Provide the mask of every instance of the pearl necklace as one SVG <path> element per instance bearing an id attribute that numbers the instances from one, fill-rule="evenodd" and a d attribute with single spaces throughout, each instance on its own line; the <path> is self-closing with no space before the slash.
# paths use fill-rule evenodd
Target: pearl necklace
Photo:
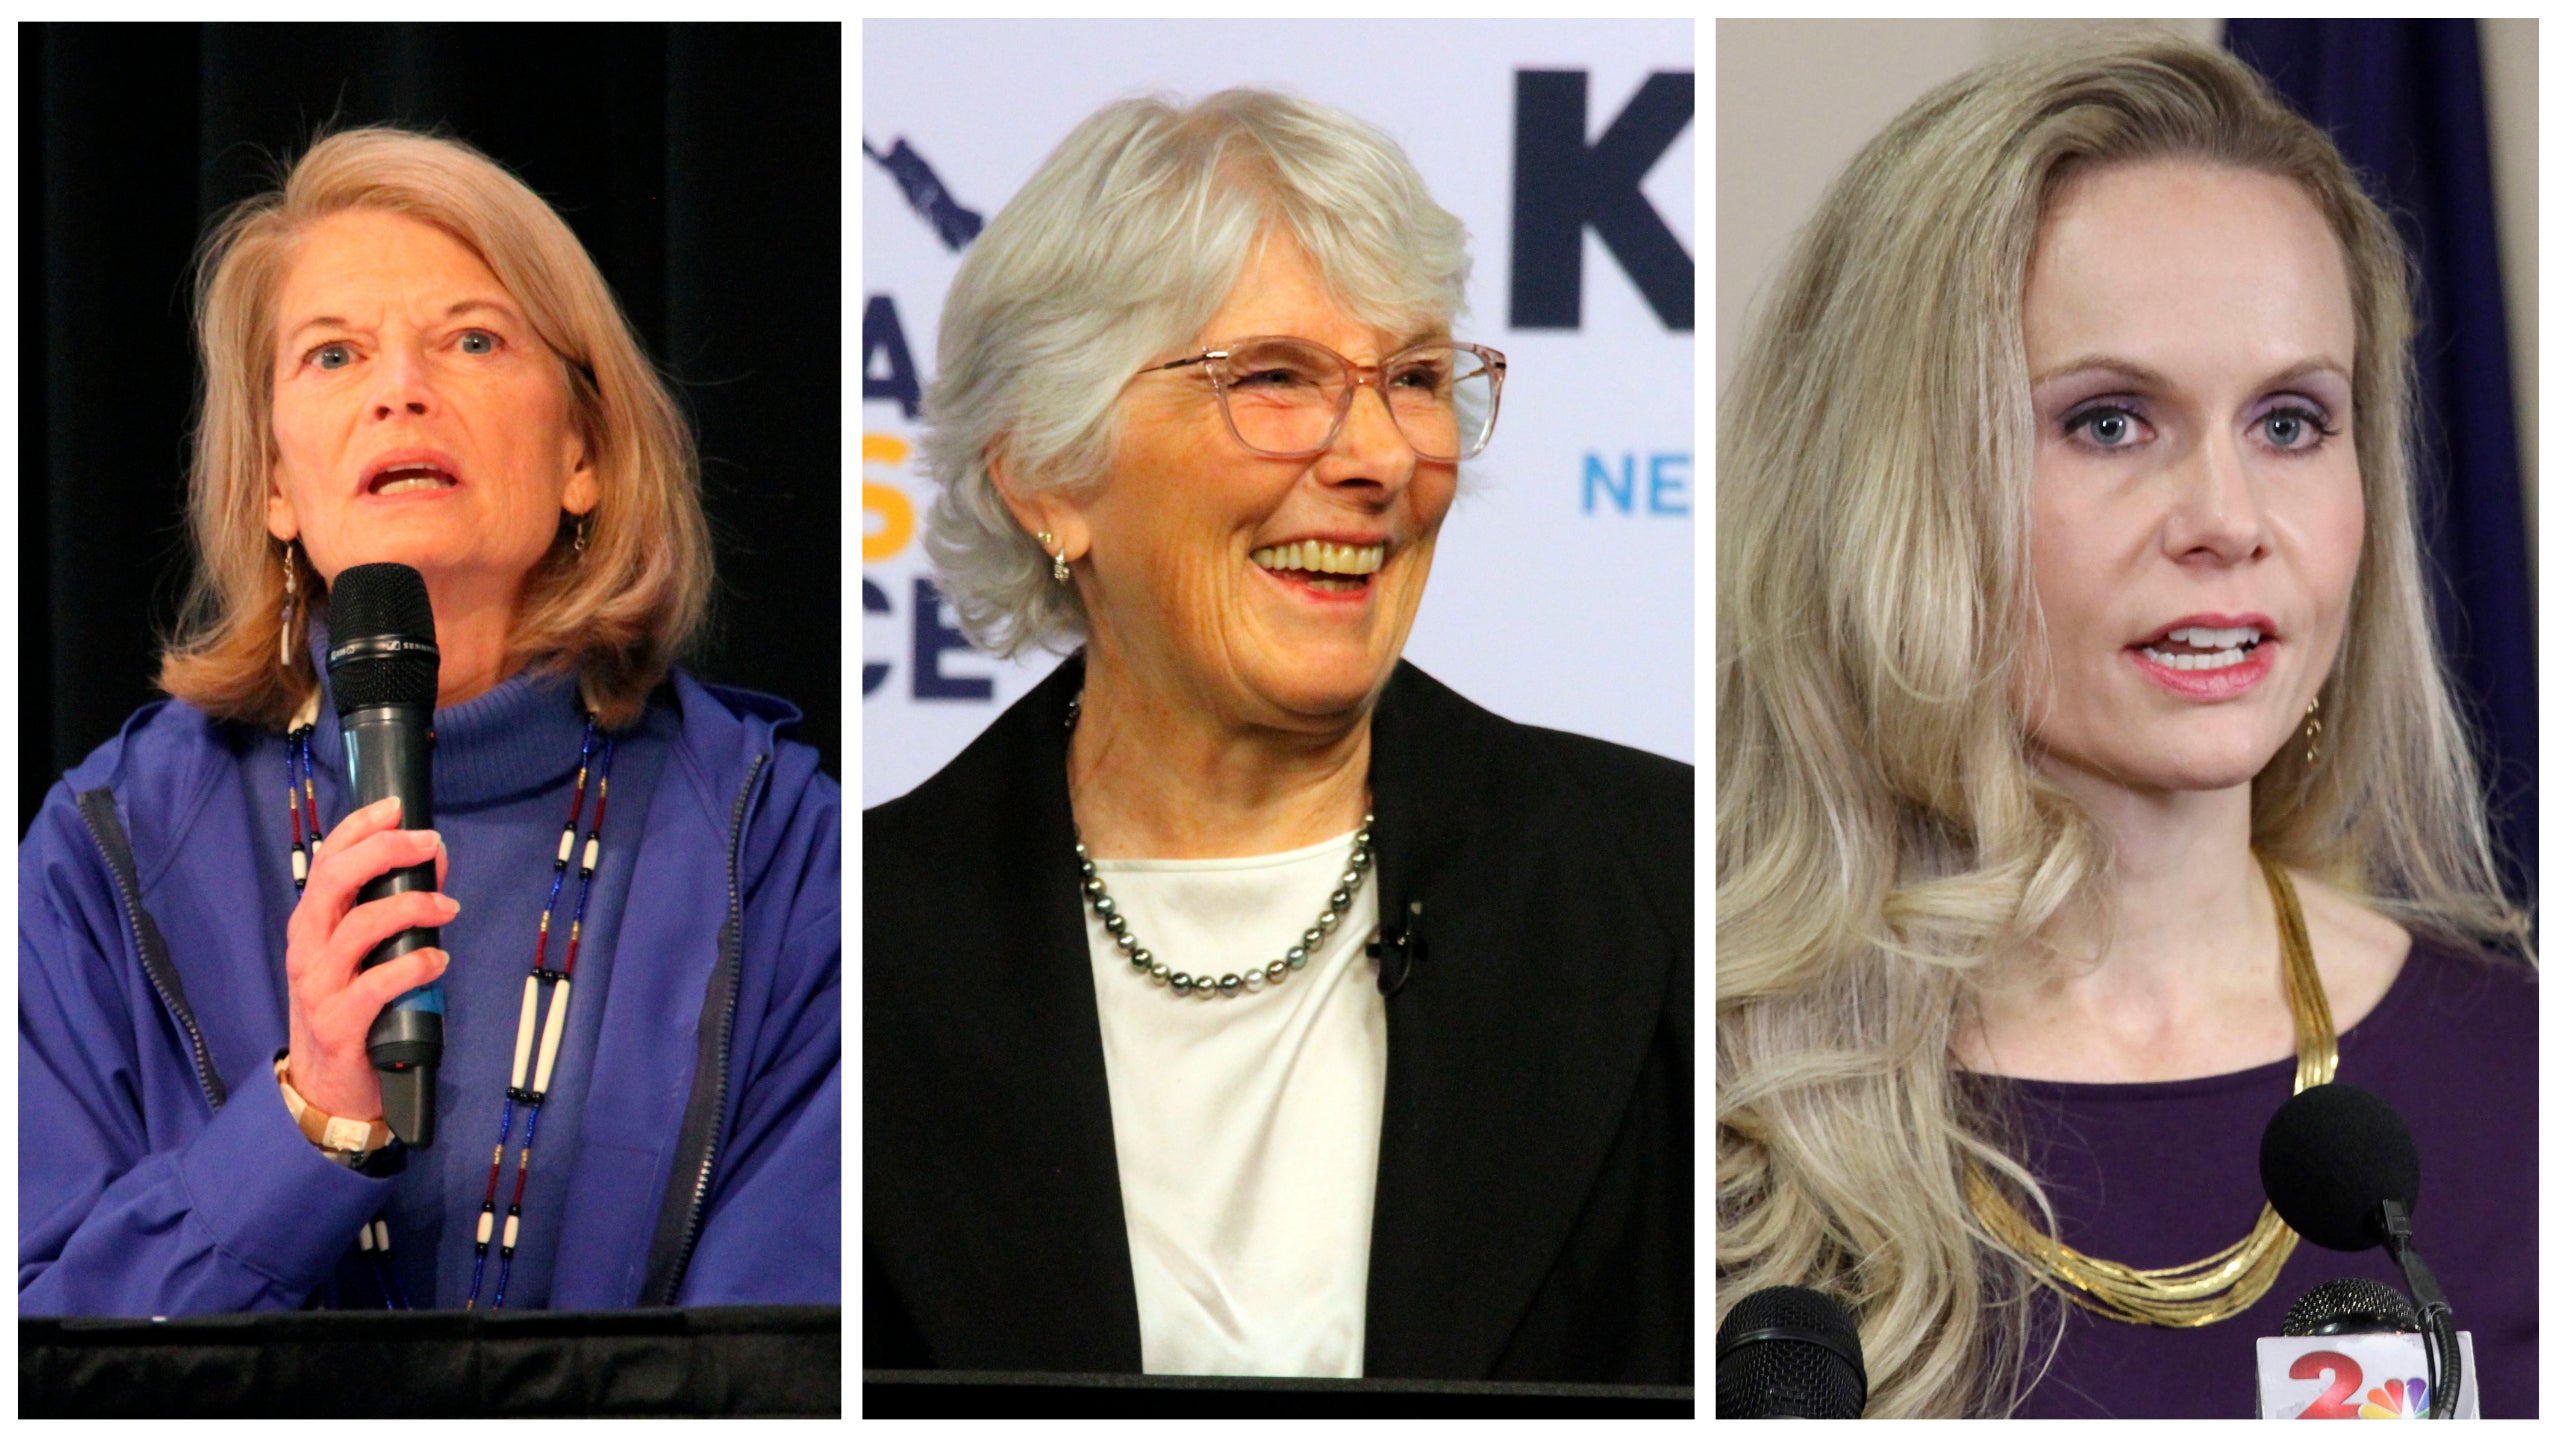
<path id="1" fill-rule="evenodd" d="M 1178 997 L 1221 998 L 1277 986 L 1296 970 L 1304 969 L 1315 949 L 1344 919 L 1371 863 L 1371 829 L 1374 813 L 1363 815 L 1362 827 L 1355 836 L 1348 866 L 1323 910 L 1281 957 L 1264 964 L 1214 978 L 1172 970 L 1139 941 L 1108 891 L 1080 837 L 1074 848 L 1085 898 L 1134 970 Z"/>
<path id="2" fill-rule="evenodd" d="M 1282 955 L 1266 964 L 1215 977 L 1172 970 L 1139 941 L 1104 884 L 1078 830 L 1074 850 L 1085 899 L 1135 973 L 1166 987 L 1176 997 L 1210 999 L 1257 992 L 1279 985 L 1292 973 L 1305 967 L 1317 947 L 1344 920 L 1371 864 L 1374 812 L 1364 813 L 1346 869 L 1315 920 Z M 1071 731 L 1080 715 L 1081 694 L 1070 701 L 1066 724 Z"/>

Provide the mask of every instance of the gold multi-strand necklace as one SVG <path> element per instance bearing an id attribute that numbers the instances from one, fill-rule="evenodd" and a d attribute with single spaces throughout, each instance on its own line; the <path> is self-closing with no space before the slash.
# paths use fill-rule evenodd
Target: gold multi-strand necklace
<path id="1" fill-rule="evenodd" d="M 2189 1329 L 2215 1323 L 2246 1309 L 2267 1293 L 2300 1238 L 2267 1205 L 2248 1234 L 2230 1247 L 2190 1264 L 2146 1270 L 2089 1256 L 2035 1229 L 1977 1167 L 1967 1168 L 1969 1203 L 1994 1236 L 2032 1261 L 2064 1296 L 2097 1315 L 2127 1323 Z M 2294 1093 L 2332 1080 L 2338 1057 L 2336 1032 L 2292 881 L 2280 865 L 2262 855 L 2256 857 L 2275 905 L 2287 996 L 2296 1031 L 2297 1059 Z"/>

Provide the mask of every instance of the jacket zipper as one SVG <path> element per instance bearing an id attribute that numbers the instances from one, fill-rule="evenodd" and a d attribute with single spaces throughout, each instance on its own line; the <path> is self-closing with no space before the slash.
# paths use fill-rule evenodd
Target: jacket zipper
<path id="1" fill-rule="evenodd" d="M 738 972 L 743 931 L 739 876 L 739 857 L 747 809 L 768 756 L 758 754 L 733 806 L 727 858 L 728 874 L 729 925 L 725 926 L 719 972 L 727 978 L 720 1017 L 710 1122 L 682 1236 L 660 1303 L 672 1306 L 699 1236 L 704 1208 L 720 1145 L 740 976 Z"/>
<path id="2" fill-rule="evenodd" d="M 112 791 L 102 788 L 81 793 L 77 802 L 85 824 L 116 885 L 136 944 L 136 954 L 154 991 L 188 1036 L 193 1068 L 210 1106 L 217 1111 L 224 1105 L 227 1092 L 214 1072 L 207 1048 L 191 1010 L 154 963 L 153 949 L 138 891 L 138 878 L 132 872 L 129 846 L 114 816 Z"/>

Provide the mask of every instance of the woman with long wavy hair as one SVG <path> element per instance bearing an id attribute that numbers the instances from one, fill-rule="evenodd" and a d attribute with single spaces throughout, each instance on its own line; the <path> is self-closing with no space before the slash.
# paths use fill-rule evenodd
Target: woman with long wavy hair
<path id="1" fill-rule="evenodd" d="M 2329 141 L 2230 56 L 2174 39 L 2124 39 L 1986 65 L 1920 99 L 1856 157 L 1800 237 L 1724 397 L 1719 432 L 1717 830 L 1718 1315 L 1773 1284 L 1824 1288 L 1850 1308 L 1866 1356 L 1869 1416 L 2251 1414 L 2252 1338 L 2277 1333 L 2287 1303 L 2332 1276 L 2393 1277 L 2387 1259 L 2298 1246 L 2261 1190 L 2255 1154 L 2268 1118 L 2297 1088 L 2337 1078 L 2377 1093 L 2410 1123 L 2428 1180 L 2420 1240 L 2476 1346 L 2484 1414 L 2534 1413 L 2534 970 L 2526 915 L 2500 890 L 2473 761 L 2433 640 L 2412 509 L 2411 306 L 2403 248 Z"/>

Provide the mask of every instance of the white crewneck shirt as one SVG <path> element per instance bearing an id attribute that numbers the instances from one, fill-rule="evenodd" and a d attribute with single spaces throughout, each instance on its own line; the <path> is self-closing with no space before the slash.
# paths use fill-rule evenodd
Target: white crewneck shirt
<path id="1" fill-rule="evenodd" d="M 1279 985 L 1214 999 L 1180 997 L 1136 971 L 1090 908 L 1085 910 L 1146 1373 L 1358 1377 L 1362 1372 L 1367 1271 L 1385 1078 L 1386 1020 L 1366 946 L 1379 926 L 1374 882 L 1362 884 L 1348 913 L 1299 970 Z M 1268 965 L 1300 940 L 1348 868 L 1352 834 L 1269 856 L 1211 860 L 1095 860 L 1096 869 L 1138 941 L 1174 971 L 1217 976 Z"/>

